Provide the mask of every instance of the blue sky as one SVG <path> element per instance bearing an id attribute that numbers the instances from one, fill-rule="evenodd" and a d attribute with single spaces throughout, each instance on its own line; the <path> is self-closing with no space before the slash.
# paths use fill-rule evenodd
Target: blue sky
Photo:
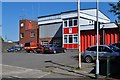
<path id="1" fill-rule="evenodd" d="M 9 40 L 18 41 L 19 39 L 19 21 L 21 17 L 19 16 L 24 16 L 23 18 L 35 20 L 37 20 L 37 17 L 46 15 L 59 13 L 61 12 L 73 10 L 77 10 L 77 3 L 75 2 L 3 2 L 2 5 L 2 34 L 3 38 Z M 112 20 L 110 21 L 113 22 L 116 18 L 115 19 L 114 14 L 108 12 L 108 11 L 110 8 L 108 4 L 110 2 L 100 2 L 99 7 L 100 11 L 101 11 Z M 81 5 L 81 9 L 84 9 L 95 8 L 96 6 L 95 2 L 82 2 Z"/>

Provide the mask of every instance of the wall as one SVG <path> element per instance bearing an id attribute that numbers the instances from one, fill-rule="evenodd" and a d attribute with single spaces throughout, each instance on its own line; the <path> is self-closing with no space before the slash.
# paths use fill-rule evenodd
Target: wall
<path id="1" fill-rule="evenodd" d="M 102 28 L 99 32 L 99 44 L 108 44 L 107 45 L 119 42 L 118 38 L 120 38 L 118 35 L 119 31 L 118 32 L 118 28 L 114 28 L 108 29 L 109 28 L 105 29 L 104 28 L 104 33 L 103 35 L 103 31 Z M 81 50 L 83 53 L 85 49 L 90 46 L 96 45 L 96 31 L 94 30 L 85 30 L 81 31 L 81 37 L 80 35 L 81 41 Z M 64 44 L 64 47 L 69 49 L 73 49 L 78 48 L 78 44 Z M 104 39 L 104 43 L 103 43 L 103 39 Z M 104 38 L 103 37 L 104 35 Z"/>

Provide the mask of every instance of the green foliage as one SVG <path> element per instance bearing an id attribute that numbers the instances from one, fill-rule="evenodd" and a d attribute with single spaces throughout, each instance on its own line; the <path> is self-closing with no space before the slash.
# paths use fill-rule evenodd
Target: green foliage
<path id="1" fill-rule="evenodd" d="M 111 8 L 109 11 L 109 12 L 114 13 L 115 17 L 116 15 L 118 19 L 118 22 L 120 22 L 120 0 L 115 4 L 111 3 L 109 4 Z"/>
<path id="2" fill-rule="evenodd" d="M 0 41 L 4 42 L 4 39 L 1 37 L 0 36 Z"/>

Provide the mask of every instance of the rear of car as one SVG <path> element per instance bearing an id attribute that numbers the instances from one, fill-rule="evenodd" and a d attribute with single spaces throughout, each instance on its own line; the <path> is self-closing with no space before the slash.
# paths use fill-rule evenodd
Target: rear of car
<path id="1" fill-rule="evenodd" d="M 9 52 L 14 52 L 21 51 L 23 49 L 19 46 L 13 46 L 10 48 L 6 50 Z"/>
<path id="2" fill-rule="evenodd" d="M 45 53 L 57 53 L 62 52 L 66 52 L 66 49 L 65 49 L 60 46 L 56 44 L 50 44 L 46 46 L 45 45 L 44 52 Z"/>
<path id="3" fill-rule="evenodd" d="M 34 53 L 34 49 L 37 48 L 37 45 L 30 42 L 26 43 L 25 42 L 24 48 L 26 51 L 26 52 L 30 53 L 32 50 Z"/>
<path id="4" fill-rule="evenodd" d="M 56 45 L 52 44 L 48 44 L 50 45 L 45 46 L 44 51 L 44 53 L 56 53 Z"/>

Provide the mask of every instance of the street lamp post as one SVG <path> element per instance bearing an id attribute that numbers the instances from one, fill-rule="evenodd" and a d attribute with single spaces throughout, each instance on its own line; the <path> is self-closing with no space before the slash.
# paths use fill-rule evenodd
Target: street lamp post
<path id="1" fill-rule="evenodd" d="M 105 44 L 104 38 L 104 36 L 105 38 L 104 33 L 105 35 L 104 24 L 102 28 L 103 32 L 102 34 L 103 36 L 103 44 Z"/>
<path id="2" fill-rule="evenodd" d="M 96 43 L 97 47 L 97 52 L 96 57 L 97 55 L 96 64 L 96 77 L 98 80 L 99 76 L 99 56 L 98 52 L 99 48 L 98 46 L 99 42 L 99 37 L 98 39 L 99 34 L 98 21 L 98 11 L 99 7 L 98 0 L 97 0 L 96 5 L 97 9 L 96 10 L 96 15 L 97 27 L 97 39 Z"/>
<path id="3" fill-rule="evenodd" d="M 81 43 L 80 36 L 80 0 L 78 0 L 78 54 L 79 58 L 78 63 L 78 68 L 81 69 L 81 50 L 80 41 Z"/>

